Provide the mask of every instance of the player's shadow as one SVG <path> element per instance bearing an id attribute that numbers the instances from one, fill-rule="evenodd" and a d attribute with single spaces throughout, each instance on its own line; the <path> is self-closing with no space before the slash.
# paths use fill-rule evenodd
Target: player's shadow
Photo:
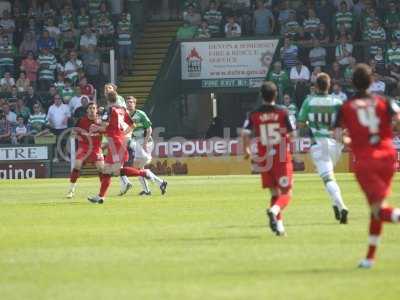
<path id="1" fill-rule="evenodd" d="M 254 235 L 252 236 L 232 236 L 212 237 L 202 237 L 194 238 L 196 237 L 190 238 L 176 238 L 156 239 L 152 241 L 163 242 L 173 241 L 178 242 L 206 242 L 208 241 L 213 242 L 217 241 L 234 240 L 255 240 L 260 239 L 263 237 Z"/>
<path id="2" fill-rule="evenodd" d="M 299 270 L 286 270 L 282 273 L 288 274 L 292 274 L 296 275 L 297 274 L 301 275 L 310 274 L 308 275 L 317 274 L 338 274 L 347 273 L 345 274 L 353 273 L 358 271 L 358 273 L 360 269 L 353 267 L 355 268 L 342 268 L 340 269 L 336 268 L 316 269 L 315 268 L 307 269 L 307 268 Z"/>
<path id="3" fill-rule="evenodd" d="M 263 224 L 264 225 L 237 225 L 219 226 L 212 226 L 213 229 L 232 229 L 249 228 L 265 228 L 268 226 Z"/>
<path id="4" fill-rule="evenodd" d="M 342 269 L 334 268 L 327 268 L 323 269 L 309 268 L 311 269 L 303 268 L 305 269 L 289 270 L 285 269 L 277 270 L 273 269 L 273 270 L 264 269 L 266 270 L 248 270 L 241 272 L 226 272 L 218 273 L 218 275 L 229 276 L 253 276 L 257 277 L 268 276 L 273 276 L 282 275 L 286 276 L 295 275 L 293 276 L 302 275 L 333 275 L 345 273 L 347 274 L 352 273 L 359 272 L 359 269 L 355 268 L 340 268 Z"/>
<path id="5" fill-rule="evenodd" d="M 337 226 L 340 224 L 337 222 L 335 222 L 331 221 L 333 222 L 321 223 L 323 222 L 319 223 L 316 222 L 312 223 L 306 223 L 308 222 L 302 223 L 293 223 L 285 224 L 285 227 L 291 227 L 308 226 Z"/>
<path id="6" fill-rule="evenodd" d="M 79 201 L 70 201 L 68 202 L 43 202 L 34 204 L 34 205 L 45 206 L 54 206 L 71 205 L 87 205 L 91 203 Z"/>

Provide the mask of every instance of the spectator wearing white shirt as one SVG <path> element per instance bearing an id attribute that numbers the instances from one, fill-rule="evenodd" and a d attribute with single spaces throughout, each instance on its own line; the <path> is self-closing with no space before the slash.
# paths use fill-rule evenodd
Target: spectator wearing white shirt
<path id="1" fill-rule="evenodd" d="M 74 114 L 77 108 L 79 108 L 82 104 L 81 98 L 82 98 L 81 92 L 81 88 L 79 87 L 78 86 L 75 90 L 75 96 L 74 96 L 70 99 L 69 104 L 68 103 L 70 109 L 71 115 L 75 115 Z"/>
<path id="2" fill-rule="evenodd" d="M 61 133 L 58 131 L 62 131 L 68 127 L 68 120 L 71 115 L 70 112 L 68 105 L 64 104 L 63 104 L 61 96 L 57 93 L 54 97 L 54 104 L 50 106 L 48 111 L 47 118 L 48 121 L 51 129 L 59 132 L 56 133 Z"/>
<path id="3" fill-rule="evenodd" d="M 17 123 L 15 127 L 13 128 L 12 133 L 12 144 L 27 144 L 28 142 L 28 131 L 26 126 L 24 123 L 24 119 L 22 116 L 18 116 L 17 119 Z"/>
<path id="4" fill-rule="evenodd" d="M 17 121 L 17 116 L 14 112 L 10 110 L 10 107 L 8 103 L 3 103 L 2 108 L 3 113 L 6 117 L 7 121 L 13 126 L 16 125 Z"/>
<path id="5" fill-rule="evenodd" d="M 228 37 L 236 37 L 241 36 L 241 27 L 237 22 L 236 24 L 234 16 L 230 16 L 229 15 L 227 24 L 225 26 L 225 36 Z"/>
<path id="6" fill-rule="evenodd" d="M 62 103 L 62 99 L 60 95 L 56 94 L 54 97 L 54 104 L 50 106 L 47 114 L 47 118 L 51 132 L 57 137 L 57 142 L 56 144 L 57 146 L 58 140 L 63 132 L 68 126 L 68 121 L 71 116 L 70 110 L 68 105 Z M 54 151 L 54 158 L 53 162 L 58 162 L 58 151 Z M 62 145 L 63 148 L 66 145 Z"/>
<path id="7" fill-rule="evenodd" d="M 59 27 L 54 24 L 54 20 L 53 18 L 49 18 L 47 21 L 47 25 L 45 27 L 44 25 L 44 30 L 46 30 L 49 32 L 49 36 L 53 38 L 57 41 L 58 41 L 60 36 L 61 32 L 59 28 Z"/>
<path id="8" fill-rule="evenodd" d="M 89 47 L 91 46 L 93 47 L 97 47 L 97 38 L 95 34 L 92 31 L 90 27 L 86 27 L 83 34 L 80 39 L 80 50 L 84 52 L 87 52 Z"/>
<path id="9" fill-rule="evenodd" d="M 10 92 L 12 87 L 15 85 L 15 79 L 11 77 L 11 73 L 10 72 L 6 72 L 5 71 L 4 76 L 0 81 L 1 91 L 4 92 Z"/>
<path id="10" fill-rule="evenodd" d="M 77 54 L 75 51 L 71 51 L 70 56 L 70 60 L 65 64 L 64 71 L 66 75 L 66 78 L 70 79 L 73 84 L 74 86 L 78 78 L 78 70 L 83 68 L 83 65 L 81 60 L 77 58 Z"/>
<path id="11" fill-rule="evenodd" d="M 369 88 L 368 87 L 368 92 L 378 94 L 384 95 L 385 91 L 386 86 L 384 82 L 379 79 L 379 75 L 376 73 L 374 73 L 373 77 L 373 81 Z"/>
<path id="12" fill-rule="evenodd" d="M 292 67 L 290 71 L 290 80 L 294 82 L 295 84 L 299 82 L 308 82 L 310 79 L 310 72 L 308 68 L 299 60 L 298 60 L 296 64 L 296 66 Z"/>
<path id="13" fill-rule="evenodd" d="M 292 82 L 294 83 L 295 89 L 295 95 L 296 103 L 297 107 L 301 107 L 306 95 L 308 94 L 308 89 L 310 77 L 310 72 L 308 68 L 299 60 L 294 67 L 291 68 L 289 77 Z"/>
<path id="14" fill-rule="evenodd" d="M 342 86 L 337 83 L 336 82 L 333 86 L 332 93 L 331 95 L 336 97 L 342 100 L 343 102 L 347 100 L 348 98 L 346 94 L 342 91 Z"/>

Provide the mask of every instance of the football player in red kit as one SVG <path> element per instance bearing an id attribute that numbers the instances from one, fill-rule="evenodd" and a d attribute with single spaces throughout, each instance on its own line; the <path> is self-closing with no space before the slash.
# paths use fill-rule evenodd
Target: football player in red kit
<path id="1" fill-rule="evenodd" d="M 103 132 L 107 138 L 108 144 L 107 154 L 105 158 L 105 163 L 101 180 L 100 193 L 95 196 L 88 197 L 88 200 L 93 203 L 103 203 L 107 191 L 110 185 L 112 175 L 118 176 L 122 175 L 129 176 L 141 176 L 151 180 L 157 182 L 163 195 L 166 192 L 167 182 L 159 178 L 148 169 L 144 169 L 140 170 L 132 167 L 123 167 L 124 163 L 128 160 L 127 141 L 126 135 L 131 131 L 134 126 L 133 120 L 130 117 L 125 108 L 120 106 L 117 102 L 117 93 L 113 91 L 107 94 L 107 99 L 109 107 L 107 112 L 102 116 L 102 125 L 92 124 L 90 128 L 90 132 Z"/>
<path id="2" fill-rule="evenodd" d="M 353 84 L 357 91 L 353 97 L 344 103 L 339 112 L 336 126 L 346 128 L 348 136 L 343 137 L 344 141 L 350 144 L 355 157 L 355 175 L 366 196 L 371 210 L 369 232 L 369 243 L 366 258 L 360 262 L 359 267 L 364 268 L 369 268 L 373 265 L 376 251 L 384 222 L 396 223 L 400 222 L 400 209 L 391 207 L 385 200 L 391 191 L 391 184 L 395 169 L 396 153 L 392 143 L 393 138 L 392 127 L 394 122 L 397 128 L 400 123 L 400 110 L 398 106 L 382 97 L 369 94 L 368 89 L 372 81 L 372 70 L 368 65 L 358 64 L 353 74 Z"/>
<path id="3" fill-rule="evenodd" d="M 271 203 L 266 212 L 269 219 L 269 225 L 271 229 L 276 235 L 281 236 L 285 235 L 285 231 L 283 223 L 282 211 L 288 204 L 291 198 L 291 194 L 293 178 L 293 168 L 290 150 L 290 141 L 294 130 L 293 129 L 286 110 L 276 105 L 275 102 L 277 95 L 277 86 L 272 82 L 265 82 L 261 88 L 261 92 L 264 104 L 254 111 L 250 113 L 244 124 L 242 135 L 242 139 L 246 158 L 250 157 L 251 153 L 250 146 L 250 136 L 252 132 L 257 140 L 257 154 L 252 158 L 256 165 L 257 170 L 261 173 L 262 187 L 271 189 Z"/>
<path id="4" fill-rule="evenodd" d="M 89 103 L 86 109 L 87 115 L 79 119 L 75 127 L 74 133 L 77 137 L 78 141 L 78 148 L 76 152 L 76 156 L 73 169 L 70 175 L 70 181 L 71 185 L 66 198 L 72 198 L 75 192 L 77 179 L 79 178 L 82 166 L 86 163 L 93 163 L 95 164 L 100 176 L 104 166 L 104 159 L 101 147 L 102 133 L 90 133 L 89 131 L 92 124 L 100 125 L 101 121 L 98 115 L 97 105 L 94 103 Z"/>

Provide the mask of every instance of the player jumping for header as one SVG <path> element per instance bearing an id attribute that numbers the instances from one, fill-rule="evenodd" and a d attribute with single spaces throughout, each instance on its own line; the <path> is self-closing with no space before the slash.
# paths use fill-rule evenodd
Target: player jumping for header
<path id="1" fill-rule="evenodd" d="M 311 156 L 318 173 L 324 183 L 326 189 L 331 199 L 335 217 L 341 224 L 347 224 L 348 220 L 348 210 L 343 201 L 340 189 L 334 177 L 334 167 L 340 158 L 343 147 L 341 143 L 337 142 L 334 138 L 332 129 L 335 123 L 338 111 L 343 102 L 340 99 L 328 94 L 330 87 L 330 77 L 325 73 L 321 73 L 317 76 L 316 85 L 316 94 L 308 96 L 305 100 L 301 108 L 298 118 L 299 128 L 310 127 L 312 138 L 312 145 L 310 149 Z"/>
<path id="2" fill-rule="evenodd" d="M 388 101 L 382 97 L 369 94 L 368 89 L 372 82 L 372 70 L 368 65 L 360 64 L 355 67 L 353 75 L 353 85 L 357 91 L 354 97 L 344 103 L 339 112 L 336 125 L 347 129 L 349 136 L 342 139 L 350 145 L 355 157 L 355 175 L 366 196 L 371 210 L 369 230 L 369 244 L 366 258 L 360 262 L 359 267 L 364 268 L 369 268 L 373 265 L 376 251 L 384 222 L 395 223 L 400 223 L 400 209 L 391 207 L 385 200 L 390 192 L 392 179 L 395 171 L 396 153 L 393 144 L 393 136 L 392 127 L 394 122 L 397 130 L 400 126 L 400 108 L 393 102 Z"/>
<path id="3" fill-rule="evenodd" d="M 261 172 L 262 188 L 269 188 L 271 192 L 271 203 L 266 212 L 269 220 L 269 225 L 271 229 L 277 236 L 285 236 L 285 229 L 283 223 L 282 210 L 290 203 L 293 177 L 293 167 L 289 144 L 293 131 L 286 109 L 276 106 L 277 88 L 273 82 L 265 82 L 261 88 L 261 92 L 264 104 L 255 111 L 251 112 L 245 122 L 242 134 L 242 138 L 245 154 L 245 158 L 249 158 L 251 154 L 250 147 L 250 136 L 253 132 L 257 140 L 257 154 L 252 159 L 257 164 L 256 168 Z"/>

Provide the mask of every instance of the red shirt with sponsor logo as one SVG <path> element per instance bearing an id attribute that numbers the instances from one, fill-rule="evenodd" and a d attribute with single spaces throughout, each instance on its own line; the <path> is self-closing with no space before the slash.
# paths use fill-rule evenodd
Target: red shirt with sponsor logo
<path id="1" fill-rule="evenodd" d="M 125 138 L 125 132 L 129 127 L 133 125 L 133 121 L 127 112 L 125 108 L 117 106 L 111 106 L 105 114 L 103 115 L 102 120 L 108 123 L 105 134 L 110 138 L 123 139 Z"/>
<path id="2" fill-rule="evenodd" d="M 389 101 L 382 97 L 378 96 L 358 97 L 357 95 L 344 103 L 339 111 L 337 122 L 337 127 L 347 128 L 351 141 L 351 148 L 357 158 L 377 158 L 395 154 L 393 143 L 392 118 L 394 114 L 400 111 L 399 107 L 393 102 Z"/>
<path id="3" fill-rule="evenodd" d="M 254 134 L 257 141 L 258 159 L 264 161 L 268 156 L 273 157 L 274 163 L 284 163 L 291 162 L 290 145 L 288 134 L 294 130 L 288 116 L 287 110 L 276 105 L 262 105 L 256 110 L 250 113 L 244 124 L 244 129 L 251 130 Z"/>
<path id="4" fill-rule="evenodd" d="M 79 148 L 80 147 L 93 147 L 93 149 L 97 149 L 101 148 L 102 137 L 101 133 L 91 133 L 89 137 L 83 134 L 88 134 L 89 132 L 90 126 L 93 124 L 99 125 L 101 121 L 100 121 L 99 117 L 94 120 L 90 120 L 87 116 L 83 116 L 85 117 L 80 118 L 75 126 L 79 128 L 77 131 L 78 135 Z"/>

